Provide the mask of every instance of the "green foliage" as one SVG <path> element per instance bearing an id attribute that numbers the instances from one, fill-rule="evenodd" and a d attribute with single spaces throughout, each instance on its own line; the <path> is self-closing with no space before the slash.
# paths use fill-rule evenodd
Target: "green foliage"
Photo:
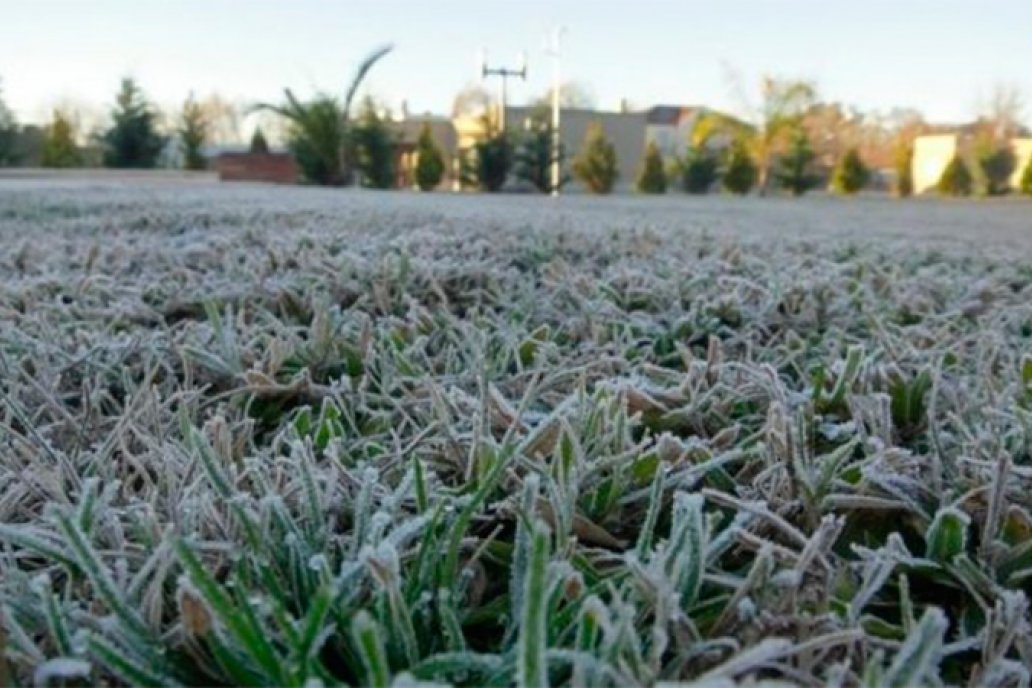
<path id="1" fill-rule="evenodd" d="M 507 133 L 501 131 L 492 133 L 486 138 L 476 143 L 464 163 L 463 175 L 464 183 L 472 185 L 483 191 L 492 192 L 499 192 L 507 180 L 513 164 L 513 145 Z"/>
<path id="2" fill-rule="evenodd" d="M 513 172 L 516 178 L 527 182 L 540 192 L 549 194 L 552 190 L 552 164 L 556 157 L 553 150 L 553 129 L 545 112 L 535 114 L 531 119 L 529 127 L 520 133 L 514 155 Z M 562 170 L 565 154 L 561 145 L 557 155 L 560 166 L 559 189 L 568 180 Z"/>
<path id="3" fill-rule="evenodd" d="M 800 196 L 817 184 L 817 179 L 812 170 L 812 163 L 814 155 L 808 136 L 803 128 L 799 127 L 793 130 L 787 150 L 778 160 L 778 168 L 776 174 L 779 184 L 794 196 Z"/>
<path id="4" fill-rule="evenodd" d="M 956 155 L 946 166 L 938 182 L 937 188 L 940 194 L 954 197 L 971 195 L 973 186 L 973 179 L 967 165 L 960 156 Z"/>
<path id="5" fill-rule="evenodd" d="M 756 183 L 758 172 L 757 168 L 750 154 L 747 142 L 741 138 L 736 138 L 728 149 L 722 182 L 725 189 L 734 194 L 743 195 L 748 193 Z"/>
<path id="6" fill-rule="evenodd" d="M 430 191 L 438 187 L 444 177 L 445 165 L 442 151 L 434 139 L 429 123 L 424 123 L 415 148 L 416 162 L 414 172 L 415 182 L 421 191 Z"/>
<path id="7" fill-rule="evenodd" d="M 340 222 L 327 222 L 327 196 L 298 190 L 230 199 L 206 189 L 96 189 L 89 198 L 27 185 L 3 211 L 19 226 L 48 228 L 11 254 L 0 310 L 17 320 L 0 338 L 5 369 L 1 433 L 10 446 L 0 462 L 0 683 L 16 685 L 349 685 L 604 686 L 797 684 L 858 686 L 1027 685 L 1032 581 L 1032 491 L 1026 489 L 1032 368 L 1025 308 L 1032 272 L 1019 259 L 937 240 L 935 223 L 915 222 L 907 242 L 857 242 L 832 227 L 803 241 L 785 240 L 777 228 L 814 219 L 813 209 L 733 203 L 748 240 L 686 232 L 699 218 L 645 223 L 635 207 L 609 203 L 581 226 L 556 227 L 557 213 L 512 213 L 513 202 L 475 213 L 450 202 L 402 215 L 371 194 L 350 197 Z M 201 241 L 183 241 L 182 221 L 199 207 L 216 217 Z M 22 490 L 33 471 L 47 478 Z"/>
<path id="8" fill-rule="evenodd" d="M 982 190 L 985 195 L 992 196 L 1004 195 L 1010 190 L 1010 179 L 1017 163 L 1014 153 L 1009 144 L 997 144 L 991 140 L 981 140 L 976 146 L 976 160 L 982 183 Z"/>
<path id="9" fill-rule="evenodd" d="M 894 192 L 896 196 L 902 198 L 911 196 L 913 193 L 913 182 L 912 169 L 914 150 L 912 144 L 908 143 L 903 145 L 898 146 L 895 152 L 894 166 L 896 173 Z"/>
<path id="10" fill-rule="evenodd" d="M 75 139 L 75 133 L 72 121 L 63 111 L 55 110 L 52 121 L 45 129 L 41 160 L 41 166 L 52 168 L 66 168 L 75 167 L 82 164 L 82 156 Z"/>
<path id="11" fill-rule="evenodd" d="M 337 99 L 327 95 L 318 96 L 305 103 L 298 101 L 288 89 L 286 95 L 287 104 L 274 110 L 289 120 L 288 135 L 288 145 L 297 162 L 303 178 L 313 184 L 325 186 L 345 186 L 353 181 L 353 155 L 349 138 L 350 128 L 347 123 L 344 110 Z"/>
<path id="12" fill-rule="evenodd" d="M 704 146 L 690 146 L 680 166 L 681 183 L 684 191 L 691 194 L 706 194 L 719 179 L 719 160 L 716 153 Z"/>
<path id="13" fill-rule="evenodd" d="M 203 155 L 203 148 L 208 139 L 210 126 L 202 106 L 193 99 L 192 94 L 184 104 L 179 121 L 178 132 L 182 149 L 184 170 L 202 170 L 206 168 L 206 161 Z"/>
<path id="14" fill-rule="evenodd" d="M 869 177 L 869 171 L 859 155 L 859 151 L 855 147 L 849 149 L 836 165 L 832 175 L 831 184 L 833 190 L 838 193 L 848 195 L 853 194 L 861 190 L 867 182 Z"/>
<path id="15" fill-rule="evenodd" d="M 351 135 L 356 156 L 356 167 L 361 173 L 361 183 L 365 188 L 388 189 L 395 186 L 395 162 L 396 142 L 394 134 L 382 116 L 378 113 L 372 100 L 367 98 L 364 103 L 361 114 L 352 129 Z"/>
<path id="16" fill-rule="evenodd" d="M 588 187 L 593 194 L 607 194 L 611 192 L 618 177 L 618 169 L 615 149 L 612 143 L 606 138 L 604 130 L 601 124 L 594 121 L 588 128 L 584 142 L 580 151 L 573 161 L 572 168 L 574 176 Z"/>
<path id="17" fill-rule="evenodd" d="M 1025 167 L 1020 180 L 1020 192 L 1027 195 L 1032 195 L 1032 157 L 1030 157 L 1028 162 Z"/>
<path id="18" fill-rule="evenodd" d="M 0 88 L 0 167 L 15 164 L 18 160 L 17 148 L 19 129 L 17 122 L 13 114 L 6 104 L 3 98 L 2 88 Z"/>
<path id="19" fill-rule="evenodd" d="M 105 147 L 104 158 L 104 166 L 116 168 L 153 168 L 167 140 L 157 132 L 157 115 L 143 93 L 133 79 L 127 77 L 122 82 L 116 101 L 116 105 L 111 114 L 113 125 L 102 136 L 102 141 Z"/>
<path id="20" fill-rule="evenodd" d="M 371 52 L 359 65 L 350 83 L 343 101 L 326 94 L 319 95 L 306 102 L 299 100 L 290 89 L 284 89 L 285 103 L 281 105 L 261 104 L 256 108 L 273 112 L 288 120 L 288 145 L 294 155 L 303 176 L 310 183 L 328 186 L 343 186 L 353 183 L 356 161 L 355 138 L 352 134 L 351 115 L 353 101 L 363 81 L 374 65 L 392 50 L 392 46 L 384 46 Z"/>
<path id="21" fill-rule="evenodd" d="M 667 178 L 664 166 L 663 156 L 654 142 L 650 142 L 647 146 L 636 183 L 636 188 L 640 193 L 653 194 L 662 194 L 666 192 L 667 186 Z"/>
<path id="22" fill-rule="evenodd" d="M 270 148 L 264 133 L 260 127 L 256 127 L 251 139 L 249 146 L 249 152 L 252 154 L 257 154 L 264 155 L 270 153 Z"/>

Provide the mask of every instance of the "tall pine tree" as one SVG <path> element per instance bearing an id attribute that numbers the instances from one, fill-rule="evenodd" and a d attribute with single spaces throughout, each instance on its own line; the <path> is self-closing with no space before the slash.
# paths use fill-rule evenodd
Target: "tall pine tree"
<path id="1" fill-rule="evenodd" d="M 816 185 L 817 179 L 810 168 L 814 155 L 812 147 L 805 131 L 800 127 L 794 130 L 787 150 L 781 157 L 778 162 L 777 178 L 781 186 L 786 189 L 794 196 L 800 196 Z"/>
<path id="2" fill-rule="evenodd" d="M 522 133 L 514 157 L 514 175 L 518 178 L 530 183 L 540 192 L 549 193 L 553 190 L 552 175 L 552 165 L 557 153 L 553 149 L 553 127 L 545 114 L 538 113 L 532 117 L 529 127 Z M 558 161 L 561 168 L 564 160 L 564 148 L 560 145 L 558 153 Z M 560 189 L 566 180 L 561 172 L 559 182 Z"/>
<path id="3" fill-rule="evenodd" d="M 104 159 L 105 166 L 117 168 L 154 168 L 167 139 L 157 132 L 156 115 L 142 91 L 132 79 L 126 78 L 122 82 L 116 101 L 116 105 L 111 114 L 113 126 L 102 135 L 102 141 L 105 146 Z"/>
<path id="4" fill-rule="evenodd" d="M 722 182 L 725 189 L 730 192 L 737 195 L 745 195 L 751 190 L 757 181 L 758 169 L 749 151 L 748 141 L 739 137 L 734 139 L 729 148 Z"/>
<path id="5" fill-rule="evenodd" d="M 618 170 L 615 149 L 612 143 L 606 138 L 604 130 L 599 122 L 593 122 L 588 128 L 582 149 L 573 161 L 573 170 L 574 176 L 584 183 L 592 193 L 601 194 L 607 194 L 611 192 L 618 175 Z"/>
<path id="6" fill-rule="evenodd" d="M 662 154 L 654 142 L 649 142 L 646 149 L 636 185 L 637 190 L 641 193 L 652 194 L 665 194 L 667 187 L 667 181 Z"/>
<path id="7" fill-rule="evenodd" d="M 183 167 L 188 170 L 202 170 L 206 168 L 206 161 L 203 155 L 203 148 L 208 139 L 209 123 L 202 107 L 191 95 L 184 104 L 180 117 L 178 132 L 183 155 Z"/>
<path id="8" fill-rule="evenodd" d="M 421 191 L 430 191 L 436 188 L 442 181 L 445 169 L 442 151 L 433 137 L 429 123 L 424 123 L 421 130 L 415 149 L 416 161 L 414 172 L 414 177 L 416 184 Z"/>
<path id="9" fill-rule="evenodd" d="M 832 189 L 839 194 L 848 195 L 857 193 L 867 182 L 870 173 L 860 157 L 858 150 L 854 147 L 849 149 L 839 161 L 833 173 L 831 183 Z"/>
<path id="10" fill-rule="evenodd" d="M 362 185 L 368 188 L 387 189 L 395 186 L 395 160 L 396 144 L 393 133 L 376 109 L 375 103 L 371 99 L 366 98 L 356 125 L 350 133 L 353 139 L 354 148 L 357 158 L 357 167 L 361 173 Z"/>

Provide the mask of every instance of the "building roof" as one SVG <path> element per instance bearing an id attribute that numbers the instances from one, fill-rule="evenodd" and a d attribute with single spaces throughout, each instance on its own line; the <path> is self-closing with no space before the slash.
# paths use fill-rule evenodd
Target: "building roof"
<path id="1" fill-rule="evenodd" d="M 681 120 L 691 116 L 701 108 L 697 106 L 663 105 L 657 105 L 647 110 L 646 115 L 647 124 L 658 125 L 667 125 L 676 126 Z"/>

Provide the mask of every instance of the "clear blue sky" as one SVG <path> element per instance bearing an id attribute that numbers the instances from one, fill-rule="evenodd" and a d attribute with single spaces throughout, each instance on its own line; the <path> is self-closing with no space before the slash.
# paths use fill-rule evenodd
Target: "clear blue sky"
<path id="1" fill-rule="evenodd" d="M 552 67 L 543 51 L 544 36 L 553 25 L 566 25 L 564 75 L 589 86 L 601 107 L 615 108 L 623 97 L 640 106 L 660 103 L 706 104 L 735 110 L 739 104 L 728 85 L 725 64 L 742 75 L 751 94 L 761 73 L 814 78 L 824 97 L 871 109 L 887 109 L 894 105 L 916 107 L 936 121 L 971 118 L 997 82 L 1017 86 L 1032 101 L 1032 0 L 638 0 L 522 0 L 384 0 L 377 2 L 322 0 L 0 0 L 0 72 L 6 101 L 23 120 L 41 120 L 55 103 L 70 102 L 106 107 L 122 75 L 133 74 L 155 100 L 164 105 L 179 104 L 191 89 L 201 96 L 216 91 L 232 99 L 275 100 L 286 85 L 304 94 L 319 89 L 340 89 L 358 59 L 377 43 L 394 42 L 398 49 L 377 68 L 369 82 L 372 93 L 396 105 L 406 98 L 413 111 L 447 112 L 455 92 L 473 79 L 476 52 L 487 45 L 490 59 L 512 61 L 521 48 L 527 51 L 531 78 L 511 89 L 514 102 L 545 91 Z"/>

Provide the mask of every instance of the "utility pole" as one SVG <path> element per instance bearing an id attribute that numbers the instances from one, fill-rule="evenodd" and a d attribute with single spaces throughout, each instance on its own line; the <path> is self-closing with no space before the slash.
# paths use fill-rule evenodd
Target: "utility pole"
<path id="1" fill-rule="evenodd" d="M 493 68 L 488 66 L 486 58 L 486 52 L 482 50 L 481 57 L 481 78 L 486 78 L 490 76 L 499 76 L 501 79 L 501 93 L 500 116 L 499 120 L 501 131 L 505 132 L 506 124 L 507 90 L 507 82 L 510 77 L 526 80 L 527 73 L 526 56 L 525 52 L 520 54 L 518 68 L 499 67 Z"/>
<path id="2" fill-rule="evenodd" d="M 566 29 L 561 26 L 555 29 L 552 38 L 552 44 L 547 51 L 553 59 L 553 70 L 551 140 L 552 153 L 550 167 L 551 196 L 558 197 L 561 178 L 561 141 L 560 130 L 561 98 L 561 42 L 562 36 Z"/>

